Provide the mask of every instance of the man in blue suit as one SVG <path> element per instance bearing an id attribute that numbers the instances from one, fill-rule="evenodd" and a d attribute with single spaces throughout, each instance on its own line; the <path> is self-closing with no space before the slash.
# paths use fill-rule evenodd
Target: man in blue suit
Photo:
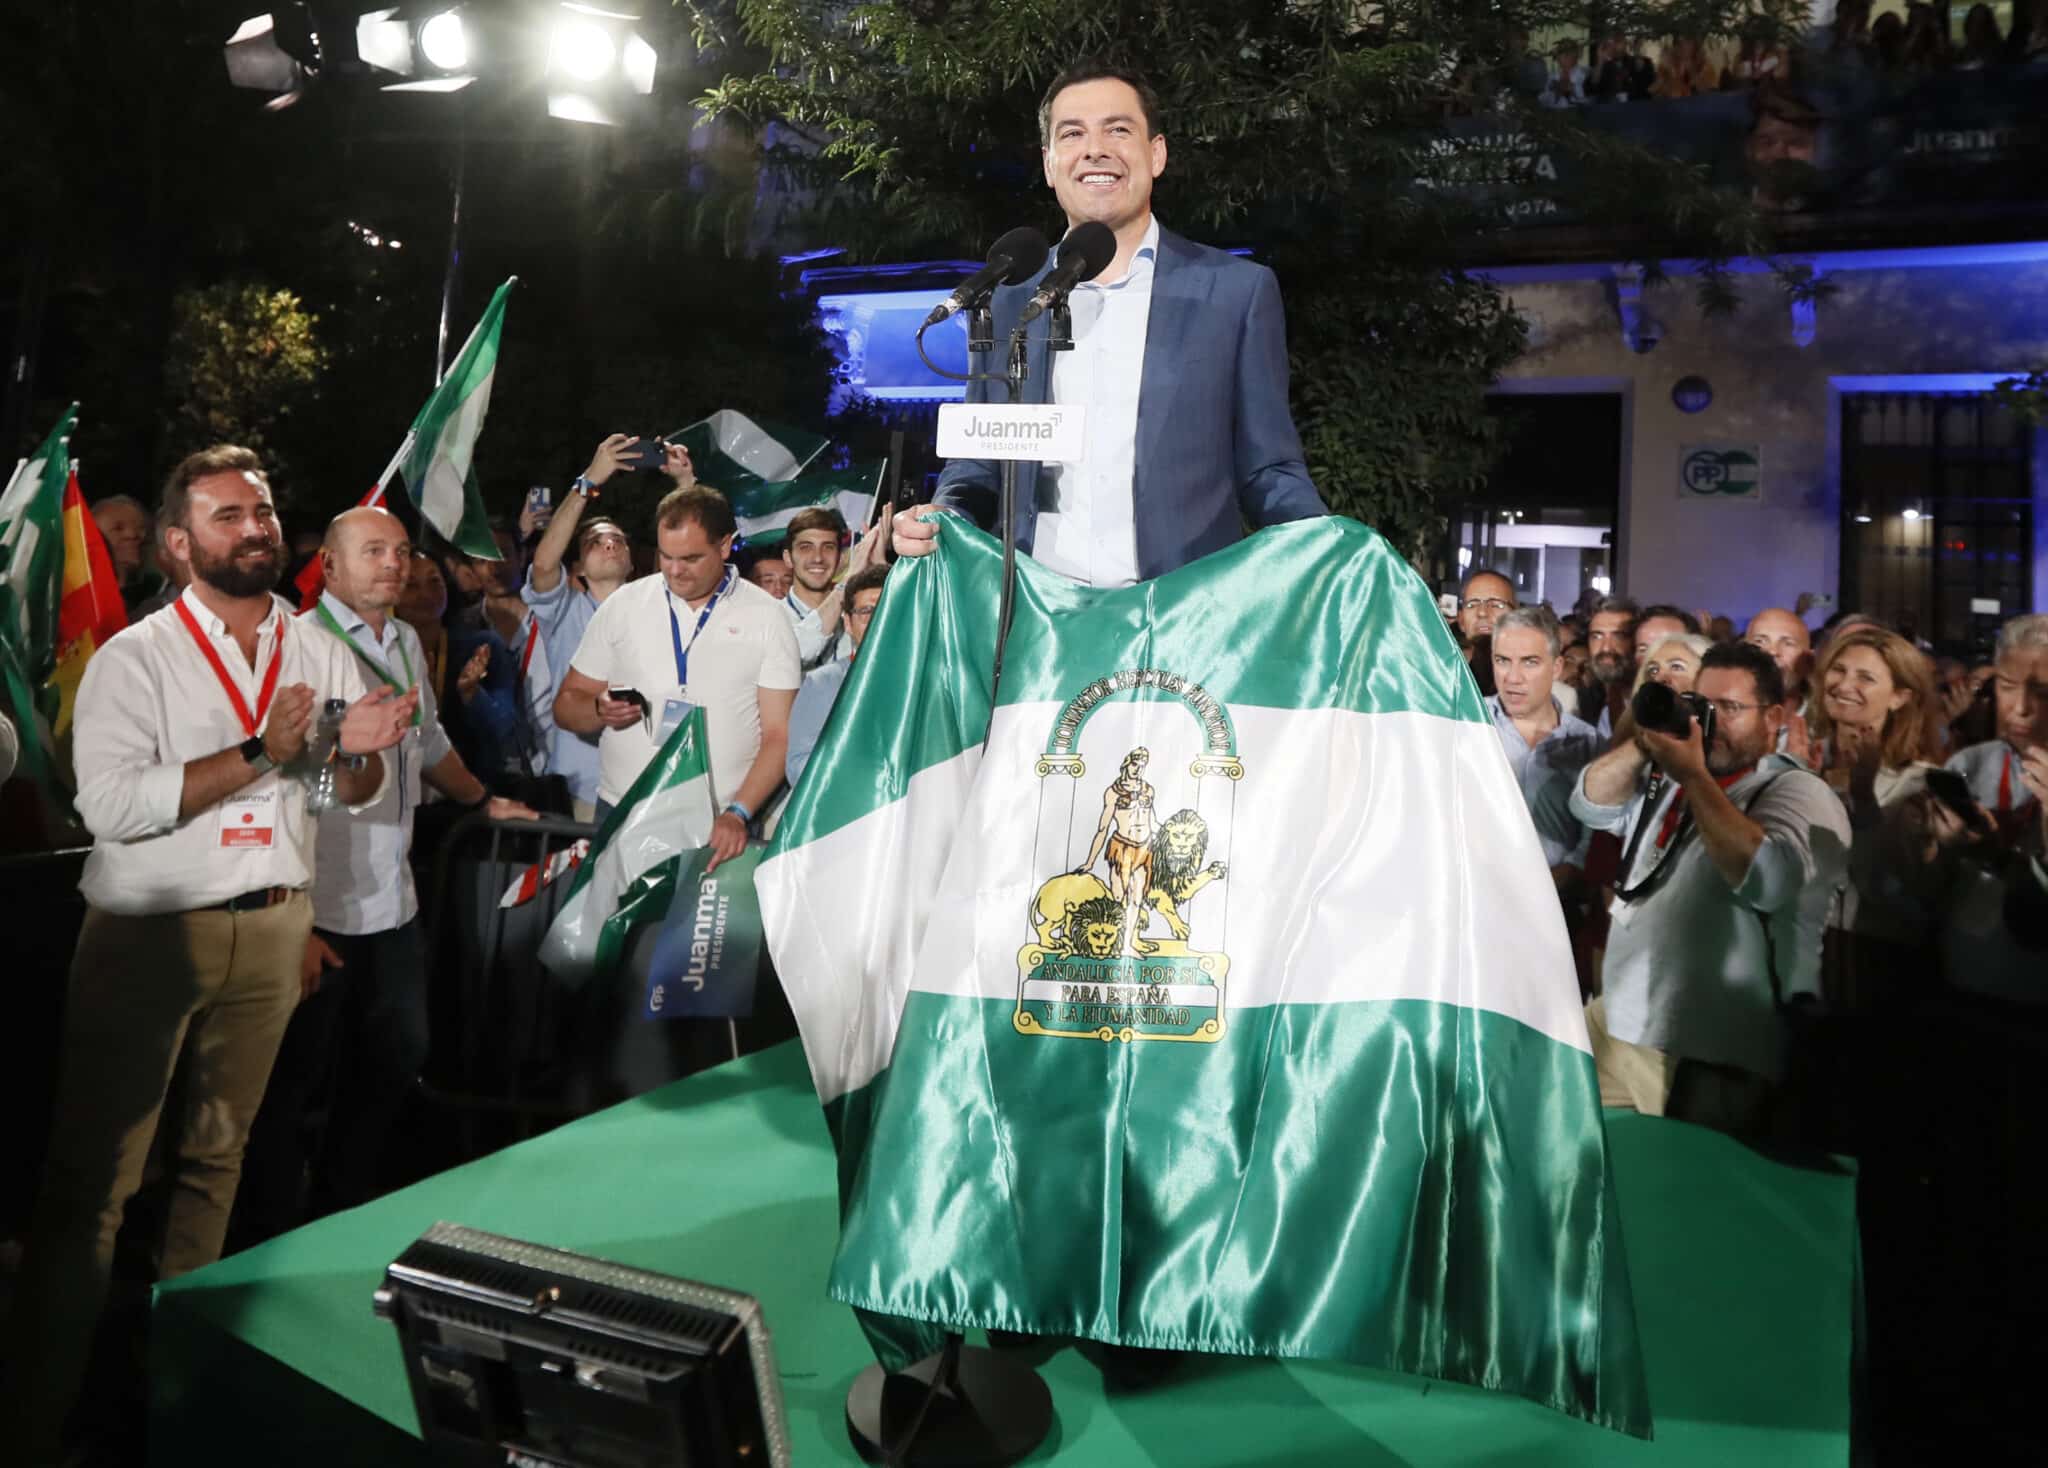
<path id="1" fill-rule="evenodd" d="M 1091 63 L 1068 69 L 1050 85 L 1038 113 L 1044 171 L 1071 227 L 1095 219 L 1115 233 L 1118 252 L 1103 273 L 1072 292 L 1073 351 L 1046 352 L 1046 315 L 1031 323 L 1026 401 L 1084 405 L 1086 455 L 1078 464 L 1019 464 L 1016 521 L 1019 548 L 1083 585 L 1114 587 L 1156 577 L 1239 540 L 1245 521 L 1257 527 L 1328 513 L 1307 474 L 1287 402 L 1288 372 L 1283 314 L 1276 280 L 1268 268 L 1163 231 L 1151 212 L 1152 185 L 1167 165 L 1156 96 L 1141 75 L 1118 67 Z M 936 529 L 922 520 L 945 509 L 994 530 L 999 506 L 999 465 L 976 460 L 950 463 L 933 502 L 896 516 L 893 541 L 900 556 L 932 550 Z M 993 307 L 999 356 L 1037 280 L 995 292 Z M 980 401 L 985 384 L 972 384 L 969 396 Z"/>

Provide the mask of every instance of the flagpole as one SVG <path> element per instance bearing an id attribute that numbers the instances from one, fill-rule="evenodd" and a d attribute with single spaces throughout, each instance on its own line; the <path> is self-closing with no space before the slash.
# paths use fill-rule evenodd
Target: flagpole
<path id="1" fill-rule="evenodd" d="M 463 108 L 458 105 L 453 193 L 449 239 L 437 339 L 437 358 L 435 385 L 439 386 L 446 376 L 450 328 L 460 264 L 461 219 L 466 169 L 466 120 Z"/>

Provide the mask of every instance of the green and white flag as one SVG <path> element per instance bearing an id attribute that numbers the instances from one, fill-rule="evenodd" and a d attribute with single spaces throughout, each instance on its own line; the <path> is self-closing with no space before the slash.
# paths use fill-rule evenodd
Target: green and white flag
<path id="1" fill-rule="evenodd" d="M 424 520 L 449 542 L 466 553 L 486 559 L 500 559 L 473 469 L 474 448 L 488 411 L 507 297 L 518 277 L 510 277 L 497 291 L 448 372 L 419 412 L 393 460 L 377 483 L 381 490 L 397 472 Z"/>
<path id="2" fill-rule="evenodd" d="M 708 840 L 714 816 L 709 779 L 704 710 L 697 708 L 681 723 L 602 824 L 540 948 L 540 962 L 565 983 L 578 985 L 612 973 L 636 928 L 663 922 L 680 875 Z"/>
<path id="3" fill-rule="evenodd" d="M 865 528 L 887 465 L 886 460 L 856 465 L 846 470 L 814 473 L 791 481 L 767 483 L 729 495 L 741 535 L 752 549 L 761 550 L 778 547 L 786 537 L 786 526 L 801 511 L 814 508 L 834 509 L 855 535 Z"/>
<path id="4" fill-rule="evenodd" d="M 46 676 L 55 660 L 59 608 L 63 593 L 65 561 L 62 502 L 71 464 L 68 442 L 76 422 L 78 406 L 73 403 L 35 452 L 17 464 L 0 497 L 0 638 L 12 651 L 21 673 L 34 685 Z"/>
<path id="5" fill-rule="evenodd" d="M 669 435 L 667 441 L 681 444 L 689 450 L 696 479 L 734 499 L 760 486 L 795 479 L 809 468 L 830 443 L 826 437 L 780 424 L 759 422 L 734 409 L 722 409 Z"/>
<path id="6" fill-rule="evenodd" d="M 1647 1436 L 1650 1415 L 1595 1076 L 1565 929 L 1538 842 L 1485 710 L 1428 590 L 1376 533 L 1339 517 L 1285 524 L 1156 581 L 1098 592 L 1022 563 L 1001 701 L 983 752 L 1001 564 L 996 542 L 956 517 L 940 517 L 938 554 L 894 569 L 877 618 L 758 875 L 764 922 L 840 1152 L 842 1228 L 830 1292 L 859 1310 L 886 1365 L 937 1347 L 941 1330 L 981 1327 L 1212 1352 L 1336 1359 L 1520 1393 L 1593 1422 Z"/>

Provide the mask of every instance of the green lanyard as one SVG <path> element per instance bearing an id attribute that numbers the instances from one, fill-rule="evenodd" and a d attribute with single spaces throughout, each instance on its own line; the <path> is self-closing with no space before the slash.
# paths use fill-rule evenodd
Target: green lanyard
<path id="1" fill-rule="evenodd" d="M 314 608 L 327 628 L 349 646 L 356 656 L 388 686 L 402 695 L 413 686 L 415 679 L 401 633 L 395 637 L 396 650 L 405 669 L 407 681 L 403 684 L 392 678 L 385 666 L 375 659 L 344 630 L 332 615 L 323 600 Z M 420 727 L 422 715 L 420 707 L 416 704 L 410 721 L 415 728 Z"/>

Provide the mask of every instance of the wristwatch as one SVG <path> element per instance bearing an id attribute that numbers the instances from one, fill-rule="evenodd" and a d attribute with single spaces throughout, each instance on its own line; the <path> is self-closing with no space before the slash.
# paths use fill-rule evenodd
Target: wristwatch
<path id="1" fill-rule="evenodd" d="M 269 754 L 261 735 L 253 735 L 238 746 L 238 751 L 251 768 L 259 774 L 268 772 L 276 767 L 276 763 Z"/>

